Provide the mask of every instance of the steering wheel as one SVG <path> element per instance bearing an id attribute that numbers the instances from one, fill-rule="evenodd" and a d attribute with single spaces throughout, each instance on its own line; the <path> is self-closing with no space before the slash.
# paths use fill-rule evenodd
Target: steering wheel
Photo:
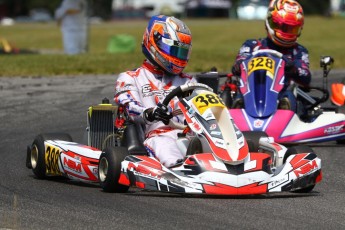
<path id="1" fill-rule="evenodd" d="M 269 49 L 260 49 L 262 50 L 257 50 L 251 53 L 250 56 L 249 56 L 245 59 L 248 60 L 254 57 L 260 57 L 260 55 L 267 55 L 278 58 L 282 59 L 286 63 L 285 65 L 292 62 L 287 58 L 287 57 L 280 52 L 275 50 Z"/>
<path id="2" fill-rule="evenodd" d="M 164 106 L 168 106 L 171 100 L 176 96 L 179 98 L 182 98 L 185 94 L 186 92 L 190 92 L 196 89 L 206 90 L 209 91 L 213 92 L 213 89 L 208 86 L 204 84 L 198 83 L 186 83 L 188 84 L 181 85 L 172 90 L 164 99 L 162 103 Z M 186 126 L 180 123 L 176 122 L 171 119 L 169 122 L 169 126 L 176 129 L 185 129 Z"/>
<path id="3" fill-rule="evenodd" d="M 250 56 L 255 56 L 261 54 L 269 54 L 275 57 L 284 59 L 284 55 L 278 51 L 270 49 L 260 49 L 262 50 L 258 50 L 251 53 L 253 54 Z"/>
<path id="4" fill-rule="evenodd" d="M 260 50 L 254 51 L 250 57 L 250 58 L 257 55 L 262 54 L 269 54 L 275 57 L 280 58 L 286 62 L 287 63 L 291 62 L 280 52 L 275 50 L 269 49 L 262 49 Z"/>

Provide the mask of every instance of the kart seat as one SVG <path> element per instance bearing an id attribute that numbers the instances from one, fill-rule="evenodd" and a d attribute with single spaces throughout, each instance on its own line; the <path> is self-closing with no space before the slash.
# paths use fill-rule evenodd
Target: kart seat
<path id="1" fill-rule="evenodd" d="M 129 154 L 132 155 L 148 155 L 148 154 L 145 147 L 143 143 L 145 138 L 145 134 L 144 133 L 145 129 L 145 125 L 138 122 L 136 122 L 128 120 L 125 125 L 126 127 L 123 134 L 122 143 L 126 146 L 127 146 Z"/>

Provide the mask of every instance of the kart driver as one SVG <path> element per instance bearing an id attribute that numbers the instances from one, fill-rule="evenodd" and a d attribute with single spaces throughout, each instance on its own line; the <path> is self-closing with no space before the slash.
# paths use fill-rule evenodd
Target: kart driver
<path id="1" fill-rule="evenodd" d="M 142 47 L 142 51 L 146 58 L 140 68 L 119 74 L 115 88 L 115 95 L 114 100 L 117 104 L 125 106 L 130 117 L 138 122 L 145 122 L 146 126 L 145 134 L 146 138 L 144 144 L 150 156 L 155 156 L 165 167 L 171 167 L 182 161 L 186 153 L 181 153 L 176 144 L 177 134 L 183 130 L 173 129 L 167 125 L 172 117 L 175 121 L 183 123 L 183 118 L 176 108 L 178 101 L 176 97 L 170 104 L 169 108 L 166 108 L 160 103 L 171 90 L 178 86 L 190 82 L 196 82 L 196 80 L 187 74 L 182 73 L 188 62 L 192 47 L 192 39 L 190 30 L 185 23 L 176 18 L 162 15 L 151 17 L 143 36 Z"/>
<path id="2" fill-rule="evenodd" d="M 291 90 L 286 90 L 291 81 L 293 81 L 306 88 L 308 87 L 311 81 L 311 74 L 309 68 L 309 61 L 308 50 L 296 41 L 301 34 L 304 22 L 304 17 L 303 10 L 300 4 L 293 0 L 272 0 L 269 6 L 267 16 L 265 21 L 265 25 L 267 33 L 267 37 L 262 39 L 251 39 L 244 42 L 236 58 L 236 60 L 232 68 L 232 73 L 239 77 L 241 73 L 241 69 L 240 65 L 243 60 L 250 56 L 252 52 L 262 49 L 273 49 L 283 54 L 288 61 L 285 65 L 285 74 L 286 86 L 282 91 L 280 97 L 280 102 L 277 108 L 284 109 L 289 109 L 297 112 L 297 105 L 295 97 Z M 239 107 L 243 106 L 243 100 L 237 98 L 232 107 Z"/>

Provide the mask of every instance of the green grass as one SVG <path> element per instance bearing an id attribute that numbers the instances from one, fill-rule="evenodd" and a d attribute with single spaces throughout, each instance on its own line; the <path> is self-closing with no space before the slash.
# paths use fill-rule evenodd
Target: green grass
<path id="1" fill-rule="evenodd" d="M 91 26 L 90 33 L 89 51 L 87 54 L 71 56 L 62 54 L 62 43 L 60 30 L 54 23 L 44 24 L 19 24 L 9 27 L 0 26 L 0 36 L 15 44 L 19 48 L 25 50 L 41 50 L 46 54 L 32 54 L 0 55 L 0 76 L 39 76 L 68 74 L 68 75 L 91 74 L 113 74 L 138 67 L 144 58 L 141 52 L 140 44 L 147 21 L 116 21 Z M 193 51 L 186 72 L 197 72 L 206 71 L 215 65 L 220 72 L 228 72 L 241 45 L 248 38 L 266 37 L 263 21 L 248 21 L 211 19 L 193 20 L 185 20 L 193 33 Z M 345 20 L 341 18 L 331 18 L 307 17 L 299 42 L 309 49 L 311 65 L 311 70 L 318 70 L 320 55 L 332 55 L 335 60 L 334 68 L 345 68 L 344 40 L 345 36 Z M 137 42 L 136 50 L 132 53 L 122 54 L 110 54 L 105 51 L 110 37 L 117 34 L 128 34 L 134 36 Z"/>

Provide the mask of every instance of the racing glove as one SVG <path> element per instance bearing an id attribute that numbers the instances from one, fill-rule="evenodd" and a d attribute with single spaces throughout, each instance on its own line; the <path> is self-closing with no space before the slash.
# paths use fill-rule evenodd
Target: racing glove
<path id="1" fill-rule="evenodd" d="M 241 63 L 237 62 L 233 65 L 232 70 L 233 75 L 238 76 L 242 75 L 241 74 Z"/>
<path id="2" fill-rule="evenodd" d="M 173 116 L 169 111 L 167 107 L 160 103 L 158 103 L 156 107 L 149 108 L 145 110 L 144 109 L 143 116 L 146 121 L 152 122 L 157 121 L 161 121 L 166 125 L 170 124 L 169 123 L 169 121 Z"/>
<path id="3" fill-rule="evenodd" d="M 292 61 L 286 61 L 284 70 L 285 74 L 286 77 L 290 79 L 291 79 L 295 78 L 298 73 L 297 69 L 294 62 Z"/>

